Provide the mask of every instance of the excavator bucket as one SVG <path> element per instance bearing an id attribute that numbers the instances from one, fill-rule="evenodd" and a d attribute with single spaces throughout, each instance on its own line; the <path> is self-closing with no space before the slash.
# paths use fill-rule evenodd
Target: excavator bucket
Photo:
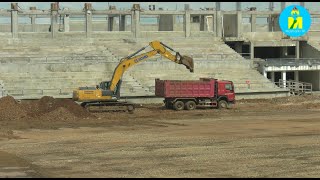
<path id="1" fill-rule="evenodd" d="M 186 56 L 182 56 L 180 60 L 180 63 L 186 66 L 186 68 L 190 70 L 190 72 L 194 72 L 194 63 L 193 58 Z"/>

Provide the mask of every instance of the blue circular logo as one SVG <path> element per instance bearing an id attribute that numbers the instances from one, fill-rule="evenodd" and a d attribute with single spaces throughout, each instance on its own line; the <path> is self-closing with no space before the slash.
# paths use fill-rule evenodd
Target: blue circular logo
<path id="1" fill-rule="evenodd" d="M 304 7 L 297 5 L 292 5 L 287 7 L 281 12 L 279 20 L 279 24 L 282 31 L 287 35 L 291 37 L 297 37 L 305 35 L 309 30 L 311 25 L 311 17 L 309 13 Z"/>

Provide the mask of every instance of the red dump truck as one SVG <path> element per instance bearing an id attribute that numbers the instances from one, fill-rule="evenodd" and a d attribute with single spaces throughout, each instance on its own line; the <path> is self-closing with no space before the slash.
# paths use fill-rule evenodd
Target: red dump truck
<path id="1" fill-rule="evenodd" d="M 211 107 L 224 108 L 228 108 L 235 103 L 235 97 L 234 86 L 232 81 L 223 80 L 219 80 L 211 78 L 201 78 L 198 80 L 165 80 L 155 79 L 155 95 L 159 97 L 164 97 L 164 101 L 166 108 L 170 109 L 181 110 L 185 109 L 188 110 L 193 110 L 198 106 Z"/>

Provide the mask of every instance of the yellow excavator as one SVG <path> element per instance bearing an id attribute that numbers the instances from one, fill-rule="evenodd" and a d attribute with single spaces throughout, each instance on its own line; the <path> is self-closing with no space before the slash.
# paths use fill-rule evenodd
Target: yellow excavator
<path id="1" fill-rule="evenodd" d="M 183 56 L 178 52 L 174 51 L 173 49 L 159 41 L 151 41 L 148 46 L 142 48 L 136 52 L 122 59 L 121 59 L 114 72 L 111 81 L 104 81 L 95 87 L 80 87 L 73 91 L 73 101 L 80 102 L 83 107 L 92 112 L 115 111 L 120 111 L 118 110 L 127 111 L 131 113 L 135 110 L 135 105 L 126 101 L 122 102 L 118 100 L 120 100 L 120 89 L 123 75 L 126 70 L 138 63 L 144 62 L 157 54 L 159 54 L 168 59 L 176 63 L 184 65 L 192 72 L 194 71 L 194 63 L 192 58 L 187 56 Z M 149 46 L 154 49 L 150 51 L 139 55 L 138 54 Z M 174 56 L 168 49 L 176 53 Z"/>

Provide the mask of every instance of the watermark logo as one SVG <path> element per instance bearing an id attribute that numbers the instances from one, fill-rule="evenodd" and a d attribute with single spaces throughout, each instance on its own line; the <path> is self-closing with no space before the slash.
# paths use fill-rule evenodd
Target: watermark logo
<path id="1" fill-rule="evenodd" d="M 279 24 L 282 31 L 287 35 L 291 37 L 299 37 L 304 35 L 309 31 L 311 24 L 311 17 L 309 13 L 304 7 L 297 5 L 292 5 L 287 7 L 281 12 L 279 20 Z"/>

